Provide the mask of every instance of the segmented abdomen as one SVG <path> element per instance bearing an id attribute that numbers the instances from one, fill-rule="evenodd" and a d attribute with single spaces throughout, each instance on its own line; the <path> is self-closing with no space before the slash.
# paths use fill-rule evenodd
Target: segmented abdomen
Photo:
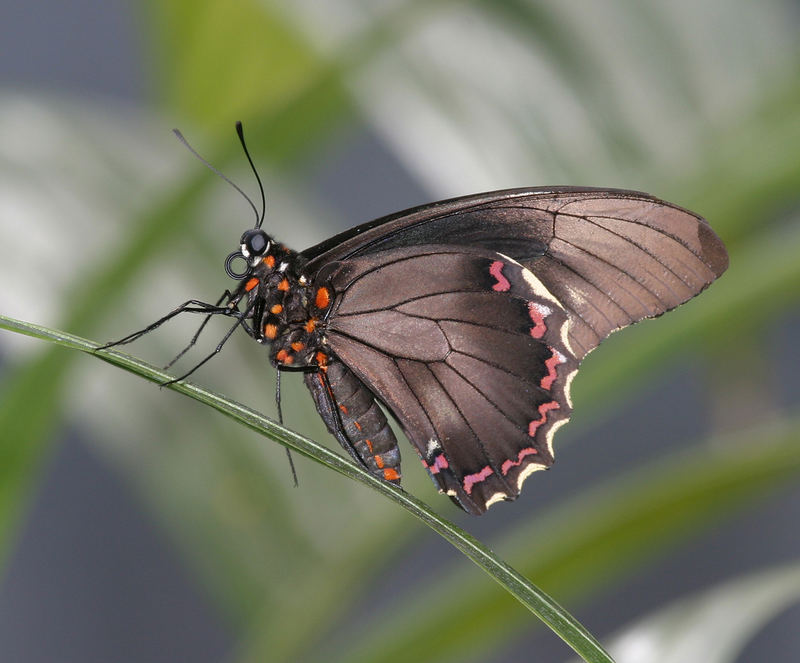
<path id="1" fill-rule="evenodd" d="M 374 475 L 389 481 L 400 483 L 400 456 L 396 438 L 389 425 L 372 392 L 340 361 L 332 359 L 325 370 L 306 374 L 304 379 L 313 396 L 317 409 L 329 430 L 352 456 Z"/>

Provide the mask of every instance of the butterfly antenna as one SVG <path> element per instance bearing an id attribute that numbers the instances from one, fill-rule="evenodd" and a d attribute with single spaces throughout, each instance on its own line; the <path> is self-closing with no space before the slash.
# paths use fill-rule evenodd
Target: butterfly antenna
<path id="1" fill-rule="evenodd" d="M 226 176 L 217 169 L 205 159 L 190 145 L 181 132 L 177 129 L 173 129 L 172 131 L 181 143 L 199 160 L 209 169 L 229 184 L 244 197 L 252 209 L 256 217 L 257 227 L 260 227 L 261 223 L 258 212 L 253 202 L 242 189 Z M 262 189 L 262 200 L 264 195 Z M 262 218 L 263 221 L 263 213 Z"/>
<path id="2" fill-rule="evenodd" d="M 257 181 L 259 187 L 261 198 L 262 208 L 260 218 L 257 223 L 256 228 L 260 228 L 264 221 L 266 208 L 265 193 L 262 183 L 256 168 L 246 145 L 243 133 L 243 126 L 241 121 L 236 121 L 236 131 L 245 154 Z"/>

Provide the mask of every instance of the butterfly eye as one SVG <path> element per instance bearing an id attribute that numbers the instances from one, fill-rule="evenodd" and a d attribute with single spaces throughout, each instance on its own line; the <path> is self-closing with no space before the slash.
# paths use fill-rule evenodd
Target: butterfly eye
<path id="1" fill-rule="evenodd" d="M 262 256 L 269 250 L 271 242 L 267 234 L 263 230 L 255 229 L 244 233 L 241 240 L 244 250 L 243 252 L 246 257 L 258 257 Z"/>

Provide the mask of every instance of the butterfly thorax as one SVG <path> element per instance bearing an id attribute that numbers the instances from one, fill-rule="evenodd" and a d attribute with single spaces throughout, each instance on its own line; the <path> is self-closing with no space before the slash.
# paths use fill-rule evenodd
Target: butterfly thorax
<path id="1" fill-rule="evenodd" d="M 323 348 L 324 342 L 322 321 L 331 301 L 331 290 L 324 286 L 318 287 L 308 281 L 301 273 L 302 259 L 298 253 L 279 243 L 273 241 L 268 252 L 239 285 L 248 308 L 252 308 L 252 334 L 259 342 L 271 345 L 270 360 L 274 366 L 299 369 L 325 367 L 329 358 Z"/>

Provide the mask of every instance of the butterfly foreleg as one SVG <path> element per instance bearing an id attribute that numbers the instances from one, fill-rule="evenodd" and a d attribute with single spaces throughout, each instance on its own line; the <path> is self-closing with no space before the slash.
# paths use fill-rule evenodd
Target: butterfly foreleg
<path id="1" fill-rule="evenodd" d="M 252 303 L 245 311 L 241 312 L 236 309 L 225 308 L 226 315 L 231 315 L 236 318 L 236 322 L 228 331 L 212 352 L 199 362 L 192 369 L 180 376 L 167 381 L 161 384 L 162 387 L 179 382 L 187 378 L 221 351 L 224 345 L 238 327 L 246 325 L 245 320 L 252 310 L 253 306 Z"/>
<path id="2" fill-rule="evenodd" d="M 173 318 L 183 313 L 204 313 L 210 316 L 220 314 L 227 315 L 231 315 L 233 310 L 227 306 L 220 306 L 221 301 L 230 294 L 226 291 L 225 295 L 221 298 L 217 304 L 212 304 L 196 300 L 189 300 L 174 309 L 164 316 L 139 331 L 132 333 L 118 340 L 101 345 L 96 349 L 101 350 L 108 349 L 116 346 L 128 344 L 137 340 L 143 336 L 153 331 Z"/>
<path id="3" fill-rule="evenodd" d="M 210 320 L 214 315 L 225 314 L 229 315 L 232 313 L 224 313 L 219 310 L 211 312 L 208 312 L 198 329 L 189 342 L 178 354 L 163 367 L 163 370 L 168 370 L 195 345 L 200 335 Z M 238 301 L 234 301 L 234 295 L 227 289 L 214 305 L 218 310 L 227 298 L 228 302 L 223 308 L 227 311 L 238 311 Z"/>

